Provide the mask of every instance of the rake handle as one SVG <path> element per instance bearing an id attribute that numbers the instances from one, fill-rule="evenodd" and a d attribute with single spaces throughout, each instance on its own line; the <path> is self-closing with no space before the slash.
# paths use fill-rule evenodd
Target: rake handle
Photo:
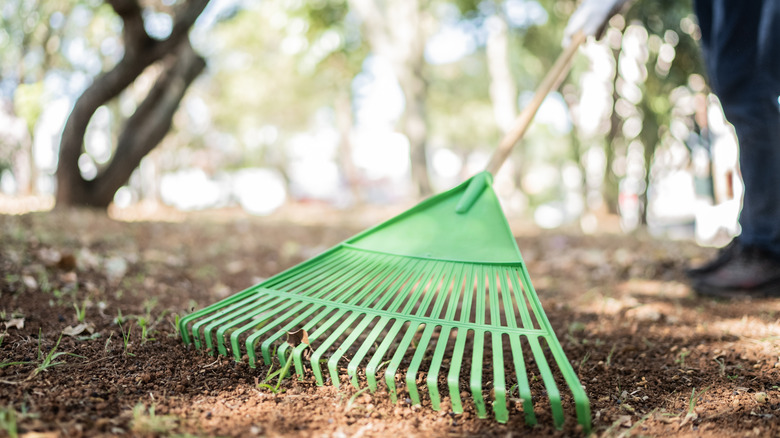
<path id="1" fill-rule="evenodd" d="M 530 103 L 522 110 L 500 142 L 492 156 L 485 170 L 491 174 L 495 175 L 506 160 L 514 146 L 524 135 L 542 103 L 548 94 L 553 90 L 558 88 L 571 67 L 571 60 L 579 47 L 586 40 L 586 35 L 580 31 L 572 37 L 571 42 L 559 56 L 550 70 L 538 86 Z"/>

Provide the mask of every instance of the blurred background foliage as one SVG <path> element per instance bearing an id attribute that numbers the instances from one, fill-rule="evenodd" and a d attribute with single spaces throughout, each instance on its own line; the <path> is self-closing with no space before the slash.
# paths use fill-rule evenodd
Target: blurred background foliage
<path id="1" fill-rule="evenodd" d="M 141 202 L 167 203 L 186 210 L 240 205 L 252 213 L 267 214 L 289 202 L 314 201 L 345 208 L 363 203 L 401 202 L 444 190 L 480 170 L 511 121 L 560 53 L 563 28 L 578 2 L 572 0 L 314 0 L 212 0 L 190 30 L 190 42 L 208 66 L 186 93 L 167 136 L 144 160 L 114 198 L 115 208 L 128 208 Z M 690 224 L 697 213 L 689 206 L 700 201 L 712 206 L 729 199 L 717 195 L 712 117 L 718 103 L 706 88 L 698 44 L 698 30 L 690 1 L 639 0 L 609 22 L 602 39 L 586 43 L 561 89 L 548 97 L 533 126 L 495 181 L 507 214 L 528 217 L 547 227 L 574 223 L 591 230 L 603 215 L 619 214 L 626 230 L 659 218 Z M 6 196 L 53 195 L 61 129 L 76 99 L 97 76 L 115 66 L 122 57 L 122 20 L 110 5 L 98 0 L 5 0 L 0 21 L 0 187 Z M 111 161 L 119 134 L 160 73 L 153 64 L 115 99 L 98 109 L 91 119 L 78 165 L 83 178 L 95 178 Z M 171 31 L 174 12 L 182 0 L 141 0 L 145 30 L 154 39 L 164 39 Z M 660 205 L 677 205 L 654 215 L 652 205 L 657 197 Z M 725 158 L 721 167 L 734 167 L 733 159 Z"/>

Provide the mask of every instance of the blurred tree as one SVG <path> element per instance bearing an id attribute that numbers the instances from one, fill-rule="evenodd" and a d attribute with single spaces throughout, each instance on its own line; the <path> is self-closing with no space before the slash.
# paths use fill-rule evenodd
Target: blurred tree
<path id="1" fill-rule="evenodd" d="M 353 189 L 359 184 L 351 157 L 350 133 L 352 128 L 352 107 L 351 82 L 359 71 L 368 50 L 361 44 L 359 28 L 350 18 L 346 0 L 320 0 L 307 2 L 263 2 L 244 8 L 228 23 L 215 27 L 212 40 L 215 52 L 210 56 L 214 65 L 207 98 L 215 129 L 236 135 L 245 149 L 241 157 L 227 165 L 233 167 L 258 166 L 272 166 L 285 173 L 287 166 L 285 150 L 278 147 L 294 136 L 308 130 L 316 114 L 324 109 L 333 113 L 339 134 L 338 164 L 342 174 Z"/>
<path id="2" fill-rule="evenodd" d="M 488 26 L 488 36 L 486 46 L 486 59 L 491 78 L 490 95 L 493 106 L 496 121 L 502 133 L 506 133 L 512 125 L 517 114 L 517 87 L 512 75 L 509 56 L 509 30 L 506 15 L 501 9 L 497 7 L 497 13 L 491 17 Z"/>
<path id="3" fill-rule="evenodd" d="M 169 35 L 163 39 L 152 38 L 147 30 L 142 7 L 138 0 L 106 0 L 123 22 L 122 38 L 124 46 L 124 55 L 111 69 L 97 77 L 78 99 L 66 123 L 61 140 L 57 176 L 56 202 L 58 206 L 76 205 L 104 208 L 110 204 L 116 191 L 126 182 L 143 157 L 159 143 L 169 130 L 173 116 L 188 87 L 205 67 L 205 60 L 193 50 L 188 35 L 190 29 L 207 4 L 209 0 L 192 0 L 174 5 L 171 11 L 172 23 Z M 161 66 L 159 75 L 145 98 L 127 120 L 118 138 L 115 152 L 109 164 L 93 179 L 88 181 L 80 174 L 79 159 L 83 152 L 84 138 L 90 120 L 98 108 L 116 97 L 136 80 L 147 68 L 156 63 Z"/>
<path id="4" fill-rule="evenodd" d="M 44 1 L 38 0 L 7 0 L 0 8 L 0 81 L 4 89 L 13 89 L 12 109 L 14 114 L 24 120 L 28 133 L 11 144 L 4 144 L 2 157 L 0 157 L 0 169 L 8 166 L 12 169 L 20 194 L 34 193 L 37 171 L 33 155 L 32 142 L 35 125 L 42 111 L 44 102 L 44 79 L 47 72 L 56 68 L 67 68 L 69 63 L 62 53 L 61 46 L 67 29 L 66 22 L 68 14 L 82 2 L 59 0 Z"/>
<path id="5" fill-rule="evenodd" d="M 426 98 L 428 85 L 423 72 L 425 64 L 424 51 L 426 42 L 431 32 L 432 19 L 428 10 L 431 2 L 427 0 L 399 0 L 392 2 L 385 2 L 377 0 L 350 0 L 350 4 L 361 18 L 363 33 L 374 53 L 387 59 L 392 66 L 405 98 L 405 107 L 403 121 L 403 130 L 410 143 L 411 169 L 413 183 L 419 196 L 426 196 L 432 193 L 428 172 L 428 162 L 426 151 L 428 136 L 428 123 L 426 119 Z"/>
<path id="6" fill-rule="evenodd" d="M 625 19 L 629 26 L 623 27 L 618 19 L 618 29 L 623 35 L 614 46 L 615 59 L 618 66 L 614 84 L 614 104 L 609 137 L 610 153 L 622 157 L 627 157 L 632 141 L 637 140 L 642 147 L 644 167 L 637 190 L 641 211 L 640 220 L 646 224 L 648 203 L 647 191 L 652 183 L 651 168 L 657 148 L 673 140 L 672 123 L 681 116 L 672 112 L 674 90 L 680 87 L 688 87 L 690 75 L 703 75 L 703 64 L 698 42 L 698 31 L 692 11 L 692 1 L 661 0 L 638 2 L 627 11 Z M 645 33 L 636 33 L 643 53 L 634 61 L 639 61 L 638 71 L 632 72 L 627 56 L 631 56 L 632 48 L 626 46 L 625 34 L 632 24 L 641 26 Z M 616 176 L 614 167 L 608 165 L 606 190 L 609 201 L 616 202 L 614 194 L 620 190 L 616 187 L 620 180 L 626 178 L 625 170 Z M 638 81 L 634 86 L 626 77 L 638 75 Z M 684 142 L 685 138 L 678 138 L 674 141 Z M 614 158 L 609 158 L 608 163 L 614 162 Z M 684 126 L 690 121 L 683 121 Z"/>

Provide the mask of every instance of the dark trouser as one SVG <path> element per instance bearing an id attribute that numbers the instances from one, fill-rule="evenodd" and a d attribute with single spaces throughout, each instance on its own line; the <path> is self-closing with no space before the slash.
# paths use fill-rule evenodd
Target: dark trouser
<path id="1" fill-rule="evenodd" d="M 780 255 L 780 0 L 696 0 L 695 5 L 702 33 L 702 46 L 711 86 L 721 101 L 726 117 L 735 126 L 740 148 L 740 165 L 745 188 L 743 204 L 739 220 L 742 230 L 740 239 L 744 244 L 756 246 Z"/>

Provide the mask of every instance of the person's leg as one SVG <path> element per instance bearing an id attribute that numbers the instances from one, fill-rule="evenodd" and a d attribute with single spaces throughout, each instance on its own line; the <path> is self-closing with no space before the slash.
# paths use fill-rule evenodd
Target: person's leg
<path id="1" fill-rule="evenodd" d="M 720 99 L 726 117 L 735 126 L 740 148 L 740 166 L 745 187 L 743 206 L 739 220 L 743 233 L 713 262 L 701 269 L 690 271 L 697 292 L 709 295 L 734 296 L 780 296 L 780 101 L 780 3 L 775 0 L 758 1 L 712 0 L 697 0 L 696 9 L 702 33 L 702 47 L 711 86 Z"/>
<path id="2" fill-rule="evenodd" d="M 740 241 L 745 245 L 758 247 L 780 256 L 780 101 L 780 3 L 775 0 L 699 0 L 696 11 L 710 16 L 701 20 L 703 47 L 711 85 L 720 100 L 727 118 L 735 127 L 740 146 L 740 165 L 745 188 L 743 206 L 739 220 L 742 230 Z"/>

